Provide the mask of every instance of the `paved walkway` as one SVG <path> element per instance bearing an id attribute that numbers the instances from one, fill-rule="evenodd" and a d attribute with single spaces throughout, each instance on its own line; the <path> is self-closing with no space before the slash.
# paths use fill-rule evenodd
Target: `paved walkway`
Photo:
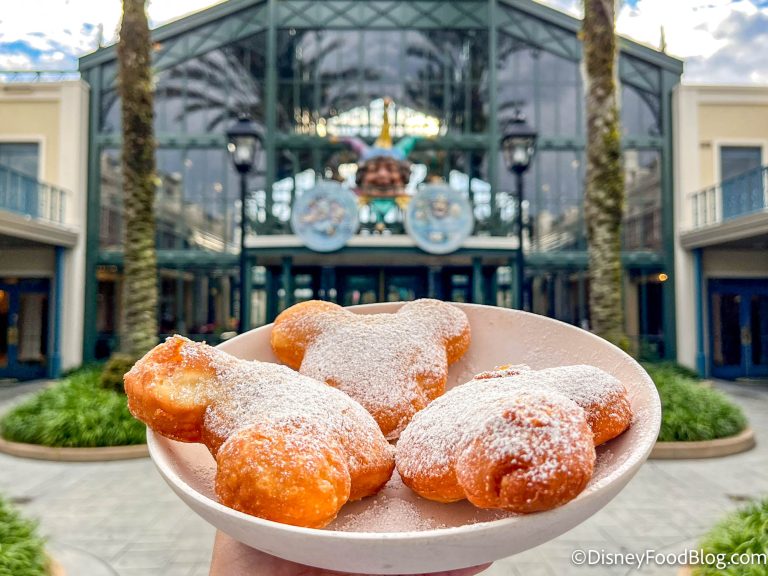
<path id="1" fill-rule="evenodd" d="M 59 546 L 78 549 L 106 561 L 121 576 L 207 576 L 214 530 L 183 505 L 162 480 L 148 459 L 108 463 L 58 463 L 27 460 L 0 455 L 0 492 L 14 500 L 27 516 L 39 518 L 42 532 Z M 695 461 L 649 461 L 616 499 L 586 522 L 557 539 L 515 557 L 498 562 L 485 573 L 490 576 L 628 575 L 633 574 L 675 575 L 675 567 L 647 567 L 639 571 L 626 567 L 576 567 L 570 563 L 574 550 L 603 550 L 607 553 L 642 553 L 647 549 L 675 552 L 693 544 L 713 523 L 747 499 L 768 496 L 768 386 L 717 383 L 744 408 L 758 437 L 758 447 L 747 453 L 726 458 Z M 38 386 L 0 389 L 0 412 L 4 410 Z"/>

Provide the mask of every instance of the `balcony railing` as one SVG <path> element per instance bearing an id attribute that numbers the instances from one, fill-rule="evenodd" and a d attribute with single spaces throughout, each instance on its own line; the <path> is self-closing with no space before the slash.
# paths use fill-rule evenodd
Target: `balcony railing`
<path id="1" fill-rule="evenodd" d="M 719 184 L 694 193 L 689 195 L 689 205 L 692 212 L 691 229 L 698 229 L 717 224 L 736 218 L 764 211 L 768 208 L 768 165 L 744 173 L 736 177 L 724 181 Z"/>
<path id="2" fill-rule="evenodd" d="M 33 218 L 60 224 L 65 224 L 66 204 L 68 194 L 66 190 L 47 184 L 27 175 L 5 166 L 0 165 L 0 210 L 6 210 L 24 215 Z"/>
<path id="3" fill-rule="evenodd" d="M 0 81 L 7 83 L 34 83 L 57 82 L 80 79 L 80 72 L 76 70 L 2 70 L 0 73 Z"/>

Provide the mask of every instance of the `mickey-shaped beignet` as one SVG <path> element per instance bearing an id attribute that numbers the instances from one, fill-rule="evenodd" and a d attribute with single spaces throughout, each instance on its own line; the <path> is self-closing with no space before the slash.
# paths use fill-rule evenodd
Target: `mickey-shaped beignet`
<path id="1" fill-rule="evenodd" d="M 586 364 L 534 370 L 525 365 L 505 365 L 476 375 L 470 382 L 453 389 L 416 415 L 401 436 L 397 447 L 396 464 L 404 483 L 425 498 L 445 502 L 466 498 L 479 507 L 504 509 L 516 512 L 530 512 L 549 509 L 565 503 L 576 496 L 586 485 L 592 474 L 595 458 L 594 447 L 622 433 L 630 425 L 632 414 L 626 390 L 621 382 L 601 369 Z"/>
<path id="2" fill-rule="evenodd" d="M 585 411 L 588 423 L 593 432 L 595 446 L 602 444 L 621 434 L 629 427 L 632 417 L 632 411 L 625 387 L 619 380 L 601 369 L 588 365 L 569 365 L 533 371 L 526 365 L 503 365 L 475 376 L 473 380 L 479 380 L 516 377 L 521 375 L 526 377 L 521 382 L 530 390 L 551 389 L 571 399 Z"/>
<path id="3" fill-rule="evenodd" d="M 131 413 L 160 434 L 176 440 L 204 443 L 216 459 L 215 492 L 222 503 L 243 512 L 278 522 L 308 527 L 322 527 L 334 519 L 343 504 L 377 492 L 390 478 L 394 465 L 393 451 L 369 413 L 345 394 L 283 366 L 262 362 L 240 360 L 215 348 L 175 335 L 147 353 L 124 377 Z"/>
<path id="4" fill-rule="evenodd" d="M 424 498 L 441 502 L 451 502 L 466 498 L 477 507 L 503 509 L 518 513 L 527 513 L 550 509 L 564 504 L 579 494 L 591 478 L 596 458 L 592 435 L 583 410 L 572 401 L 557 393 L 525 390 L 511 379 L 494 379 L 474 381 L 454 388 L 416 415 L 400 437 L 397 447 L 396 464 L 404 483 Z"/>
<path id="5" fill-rule="evenodd" d="M 467 317 L 460 309 L 450 304 L 430 299 L 422 299 L 405 304 L 394 314 L 356 314 L 329 302 L 311 301 L 298 304 L 282 312 L 276 320 L 271 335 L 271 345 L 278 359 L 303 374 L 324 382 L 348 394 L 371 413 L 388 439 L 396 438 L 416 413 L 445 391 L 448 365 L 458 360 L 467 350 L 470 340 L 470 329 Z"/>

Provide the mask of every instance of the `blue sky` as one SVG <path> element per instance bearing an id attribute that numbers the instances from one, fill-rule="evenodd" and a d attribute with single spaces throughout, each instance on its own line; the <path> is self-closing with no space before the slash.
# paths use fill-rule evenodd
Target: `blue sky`
<path id="1" fill-rule="evenodd" d="M 768 83 L 768 0 L 623 0 L 616 26 L 621 34 L 655 47 L 659 42 L 664 27 L 668 53 L 686 59 L 685 81 L 715 83 Z M 0 69 L 76 69 L 77 57 L 95 49 L 101 37 L 106 44 L 113 41 L 119 23 L 121 0 L 5 0 L 0 16 Z M 217 3 L 213 0 L 150 0 L 149 11 L 152 26 L 156 26 Z M 543 3 L 580 17 L 581 0 L 542 0 Z"/>

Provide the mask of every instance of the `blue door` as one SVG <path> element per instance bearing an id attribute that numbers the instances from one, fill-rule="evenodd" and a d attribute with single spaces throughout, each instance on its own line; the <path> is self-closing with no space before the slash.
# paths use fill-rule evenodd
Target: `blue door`
<path id="1" fill-rule="evenodd" d="M 48 279 L 12 280 L 0 281 L 0 378 L 26 380 L 46 377 L 48 365 L 49 323 L 49 306 L 50 284 Z"/>
<path id="2" fill-rule="evenodd" d="M 710 355 L 710 373 L 717 378 L 734 379 L 740 377 L 768 377 L 768 279 L 753 280 L 714 279 L 709 281 Z"/>

